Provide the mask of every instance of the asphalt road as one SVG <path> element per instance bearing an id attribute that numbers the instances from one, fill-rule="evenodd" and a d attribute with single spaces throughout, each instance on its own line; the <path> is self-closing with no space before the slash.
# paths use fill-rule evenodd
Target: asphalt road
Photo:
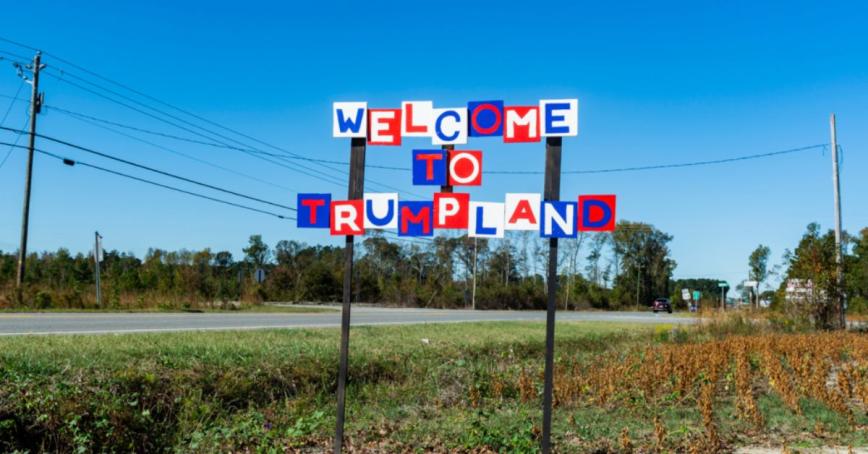
<path id="1" fill-rule="evenodd" d="M 248 330 L 253 329 L 335 327 L 340 325 L 340 310 L 322 313 L 0 313 L 0 336 L 64 334 L 82 334 L 216 330 Z M 471 322 L 476 321 L 545 321 L 545 311 L 487 311 L 375 308 L 358 306 L 352 309 L 352 325 L 376 325 Z M 670 323 L 687 324 L 695 322 L 693 318 L 646 312 L 559 312 L 556 319 L 560 321 L 596 321 L 638 323 Z"/>

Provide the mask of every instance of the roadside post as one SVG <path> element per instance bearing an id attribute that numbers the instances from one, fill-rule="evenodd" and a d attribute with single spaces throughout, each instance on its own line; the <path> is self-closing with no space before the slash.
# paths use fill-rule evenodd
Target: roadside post
<path id="1" fill-rule="evenodd" d="M 95 232 L 94 256 L 95 270 L 95 285 L 96 301 L 97 307 L 102 308 L 101 287 L 100 264 L 103 260 L 102 237 L 98 232 Z"/>
<path id="2" fill-rule="evenodd" d="M 726 309 L 725 296 L 726 290 L 729 286 L 727 282 L 723 281 L 722 281 L 718 283 L 718 285 L 721 291 L 721 308 L 724 312 Z"/>
<path id="3" fill-rule="evenodd" d="M 338 454 L 342 452 L 345 415 L 346 387 L 348 368 L 348 359 L 353 265 L 354 253 L 354 235 L 346 235 L 344 257 L 345 262 L 344 271 L 342 307 L 340 353 L 340 357 L 337 394 L 337 409 L 336 430 L 334 446 L 334 453 Z M 350 169 L 348 187 L 348 200 L 362 199 L 364 190 L 364 184 L 366 141 L 365 137 L 352 137 L 351 145 Z"/>
<path id="4" fill-rule="evenodd" d="M 544 384 L 543 409 L 543 429 L 541 445 L 542 453 L 547 454 L 552 450 L 550 444 L 553 397 L 554 340 L 556 305 L 556 298 L 558 286 L 557 260 L 558 254 L 558 238 L 552 236 L 549 240 L 549 255 L 547 279 L 547 293 L 546 340 Z M 562 148 L 562 137 L 546 137 L 546 144 L 544 196 L 545 201 L 558 201 L 560 196 L 561 152 Z"/>
<path id="5" fill-rule="evenodd" d="M 759 308 L 759 281 L 752 281 L 748 280 L 743 283 L 743 286 L 748 289 L 749 303 L 750 306 L 757 309 Z"/>

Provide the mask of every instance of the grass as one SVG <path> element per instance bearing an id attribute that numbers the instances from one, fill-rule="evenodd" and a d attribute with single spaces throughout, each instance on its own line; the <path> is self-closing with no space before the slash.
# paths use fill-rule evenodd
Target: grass
<path id="1" fill-rule="evenodd" d="M 232 309 L 208 308 L 182 310 L 184 309 L 152 307 L 127 309 L 115 308 L 105 308 L 101 309 L 57 308 L 36 309 L 24 308 L 0 308 L 0 314 L 7 313 L 125 313 L 171 313 L 192 312 L 215 313 L 234 313 L 238 312 L 257 313 L 326 313 L 338 311 L 340 308 L 324 307 L 280 305 L 262 304 L 252 305 L 246 304 Z"/>
<path id="2" fill-rule="evenodd" d="M 327 449 L 334 429 L 334 405 L 339 331 L 334 329 L 73 336 L 15 337 L 0 339 L 0 451 L 191 451 L 195 452 L 236 451 L 283 452 L 283 447 Z M 497 452 L 534 452 L 538 445 L 544 324 L 527 322 L 354 327 L 351 336 L 347 431 L 352 448 L 365 451 L 469 451 L 482 448 Z M 563 401 L 554 412 L 554 438 L 558 452 L 620 449 L 623 430 L 636 448 L 653 449 L 655 442 L 654 416 L 659 416 L 666 431 L 666 446 L 674 450 L 703 434 L 702 419 L 695 405 L 596 404 Z M 809 446 L 820 444 L 867 446 L 865 431 L 852 431 L 844 418 L 817 401 L 802 400 L 802 415 L 796 415 L 772 394 L 762 394 L 757 401 L 768 428 L 760 432 L 734 417 L 735 403 L 725 400 L 714 408 L 720 432 L 729 444 L 746 444 L 760 440 Z M 669 327 L 611 323 L 558 323 L 556 351 L 558 364 L 589 364 L 602 356 L 652 347 L 678 348 L 673 342 L 700 342 L 707 338 L 705 333 L 678 334 Z M 823 435 L 811 435 L 819 422 L 823 428 Z M 857 423 L 868 424 L 863 410 Z"/>

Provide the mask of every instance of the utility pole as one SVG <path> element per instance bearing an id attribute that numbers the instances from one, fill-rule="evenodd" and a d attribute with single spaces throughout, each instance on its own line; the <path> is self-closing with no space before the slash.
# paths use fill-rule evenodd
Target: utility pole
<path id="1" fill-rule="evenodd" d="M 641 268 L 642 268 L 641 264 L 637 262 L 637 274 L 636 297 L 636 311 L 639 311 L 640 303 L 640 290 L 641 272 Z"/>
<path id="2" fill-rule="evenodd" d="M 101 299 L 100 267 L 100 263 L 102 258 L 102 252 L 101 237 L 97 230 L 95 233 L 94 257 L 95 267 L 95 276 L 96 298 L 96 303 L 98 308 L 102 308 Z"/>
<path id="3" fill-rule="evenodd" d="M 830 115 L 830 126 L 833 168 L 833 178 L 835 213 L 835 224 L 836 280 L 839 302 L 839 322 L 842 329 L 846 329 L 846 290 L 844 286 L 843 254 L 842 243 L 842 222 L 840 192 L 839 165 L 836 125 L 836 119 L 834 113 Z"/>
<path id="4" fill-rule="evenodd" d="M 36 132 L 37 116 L 41 112 L 42 96 L 39 92 L 39 78 L 40 70 L 44 67 L 41 63 L 41 52 L 37 51 L 34 57 L 31 69 L 33 74 L 30 110 L 30 120 L 28 154 L 25 177 L 24 200 L 22 218 L 22 226 L 20 243 L 16 284 L 18 291 L 19 301 L 21 301 L 23 283 L 26 267 L 26 261 L 29 221 L 32 169 L 33 163 Z"/>

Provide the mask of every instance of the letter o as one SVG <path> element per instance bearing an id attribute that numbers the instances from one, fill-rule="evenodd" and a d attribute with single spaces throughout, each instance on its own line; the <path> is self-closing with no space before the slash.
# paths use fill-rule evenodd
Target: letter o
<path id="1" fill-rule="evenodd" d="M 480 161 L 474 154 L 468 153 L 456 153 L 450 160 L 449 164 L 451 177 L 454 182 L 462 185 L 473 184 L 479 177 L 481 169 Z M 468 175 L 462 176 L 458 174 L 458 165 L 460 162 L 465 160 L 469 162 L 472 170 Z"/>

